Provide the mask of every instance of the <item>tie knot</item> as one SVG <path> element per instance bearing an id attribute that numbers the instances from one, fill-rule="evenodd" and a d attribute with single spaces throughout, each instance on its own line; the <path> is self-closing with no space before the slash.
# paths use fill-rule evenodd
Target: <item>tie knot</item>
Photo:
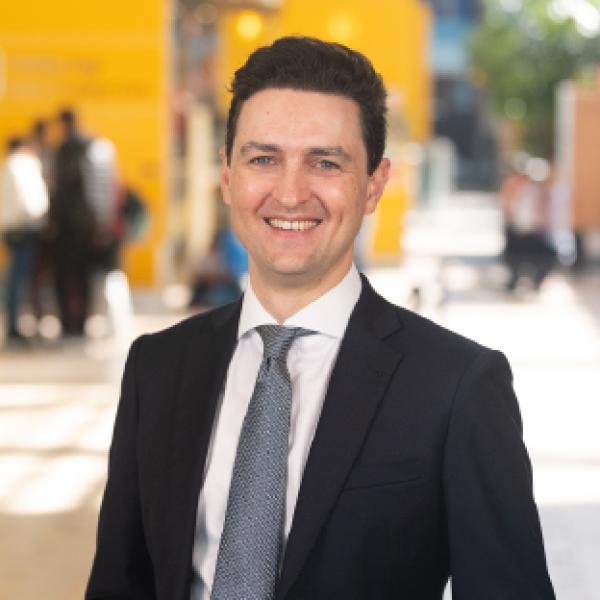
<path id="1" fill-rule="evenodd" d="M 315 332 L 298 327 L 293 328 L 277 325 L 262 325 L 255 328 L 263 340 L 264 350 L 264 357 L 273 358 L 286 359 L 290 348 L 295 338 L 301 336 L 314 334 Z"/>

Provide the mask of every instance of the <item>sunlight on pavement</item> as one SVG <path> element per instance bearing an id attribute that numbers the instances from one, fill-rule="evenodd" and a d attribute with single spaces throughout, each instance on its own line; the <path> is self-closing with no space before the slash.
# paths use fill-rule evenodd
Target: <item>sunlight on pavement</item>
<path id="1" fill-rule="evenodd" d="M 572 463 L 567 462 L 562 464 L 546 464 L 542 461 L 537 461 L 534 480 L 535 495 L 539 503 L 545 506 L 584 504 L 600 504 L 600 464 L 592 465 Z"/>
<path id="2" fill-rule="evenodd" d="M 23 514 L 52 513 L 72 510 L 87 504 L 96 509 L 98 490 L 103 485 L 106 472 L 106 451 L 110 438 L 114 418 L 116 386 L 112 384 L 18 385 L 18 384 L 0 386 L 0 408 L 3 414 L 0 424 L 0 438 L 2 442 L 0 461 L 0 511 L 6 514 Z"/>
<path id="3" fill-rule="evenodd" d="M 82 505 L 88 496 L 94 492 L 99 482 L 103 481 L 105 474 L 105 458 L 103 454 L 93 456 L 67 456 L 48 458 L 41 458 L 36 461 L 35 467 L 28 472 L 23 473 L 18 485 L 8 490 L 8 494 L 0 499 L 0 510 L 6 513 L 23 514 L 28 514 L 61 512 L 75 509 Z"/>

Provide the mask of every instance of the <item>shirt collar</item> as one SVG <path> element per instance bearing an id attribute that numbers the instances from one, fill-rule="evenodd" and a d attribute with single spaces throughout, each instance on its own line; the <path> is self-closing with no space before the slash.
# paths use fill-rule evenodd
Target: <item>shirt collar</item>
<path id="1" fill-rule="evenodd" d="M 282 325 L 293 327 L 300 327 L 328 335 L 339 339 L 343 337 L 349 319 L 353 309 L 361 293 L 362 283 L 354 263 L 343 279 L 333 288 L 288 318 Z M 238 330 L 238 339 L 251 330 L 260 325 L 269 324 L 277 324 L 276 320 L 262 305 L 253 291 L 250 278 L 243 298 Z"/>

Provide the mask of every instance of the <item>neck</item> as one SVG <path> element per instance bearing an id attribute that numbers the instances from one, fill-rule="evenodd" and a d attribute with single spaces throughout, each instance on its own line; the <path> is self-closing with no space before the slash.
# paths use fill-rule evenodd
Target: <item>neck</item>
<path id="1" fill-rule="evenodd" d="M 309 283 L 298 281 L 291 281 L 287 278 L 283 281 L 271 281 L 265 278 L 249 265 L 249 275 L 253 290 L 256 296 L 265 309 L 281 324 L 294 314 L 326 293 L 340 282 L 350 270 L 352 262 L 336 273 L 329 274 L 325 277 Z"/>

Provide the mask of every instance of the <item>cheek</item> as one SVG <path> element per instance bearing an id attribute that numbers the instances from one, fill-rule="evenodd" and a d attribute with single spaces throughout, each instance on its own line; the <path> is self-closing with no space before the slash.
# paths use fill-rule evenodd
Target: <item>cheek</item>
<path id="1" fill-rule="evenodd" d="M 312 185 L 312 189 L 315 193 L 315 197 L 319 198 L 324 207 L 331 215 L 335 215 L 344 211 L 348 205 L 348 199 L 352 197 L 353 191 L 352 186 L 346 182 L 333 180 L 318 181 Z"/>
<path id="2" fill-rule="evenodd" d="M 335 219 L 351 225 L 351 222 L 361 218 L 364 213 L 364 191 L 358 186 L 351 183 L 344 184 L 346 185 L 332 186 L 328 190 L 326 207 L 331 217 Z"/>
<path id="3" fill-rule="evenodd" d="M 241 176 L 237 176 L 232 182 L 231 189 L 232 204 L 242 210 L 253 210 L 259 207 L 267 196 L 269 188 L 268 181 L 258 178 L 249 178 Z"/>

